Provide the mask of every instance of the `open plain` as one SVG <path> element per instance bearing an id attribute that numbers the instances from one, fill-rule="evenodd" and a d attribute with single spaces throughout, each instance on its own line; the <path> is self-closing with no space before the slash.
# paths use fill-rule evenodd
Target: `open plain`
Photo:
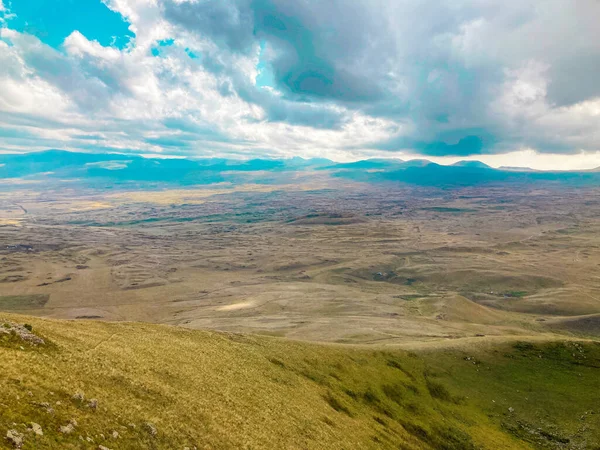
<path id="1" fill-rule="evenodd" d="M 573 189 L 552 184 L 496 185 L 444 189 L 394 184 L 368 184 L 321 175 L 284 184 L 221 184 L 181 188 L 162 186 L 140 190 L 124 188 L 113 190 L 71 188 L 66 183 L 43 191 L 32 185 L 16 184 L 0 193 L 0 310 L 54 318 L 141 321 L 178 325 L 191 328 L 258 333 L 319 342 L 412 346 L 462 340 L 533 336 L 543 339 L 562 334 L 592 337 L 600 335 L 600 190 L 594 187 Z"/>

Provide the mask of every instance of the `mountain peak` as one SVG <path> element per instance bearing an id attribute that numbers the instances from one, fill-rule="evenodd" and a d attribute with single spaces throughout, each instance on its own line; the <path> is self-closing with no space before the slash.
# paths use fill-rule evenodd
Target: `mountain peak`
<path id="1" fill-rule="evenodd" d="M 484 169 L 493 169 L 490 166 L 480 161 L 474 160 L 462 160 L 452 164 L 452 166 L 459 167 L 479 168 Z"/>

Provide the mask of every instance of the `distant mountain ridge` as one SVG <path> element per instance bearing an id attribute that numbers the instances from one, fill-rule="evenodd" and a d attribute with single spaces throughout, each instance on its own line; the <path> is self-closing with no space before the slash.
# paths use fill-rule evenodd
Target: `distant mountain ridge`
<path id="1" fill-rule="evenodd" d="M 452 166 L 459 167 L 468 167 L 486 169 L 492 169 L 492 167 L 484 163 L 479 161 L 466 160 L 462 160 L 452 164 Z"/>
<path id="2" fill-rule="evenodd" d="M 539 171 L 528 168 L 502 167 L 496 169 L 477 160 L 463 160 L 450 165 L 441 165 L 422 158 L 406 161 L 398 159 L 369 159 L 344 163 L 339 163 L 323 158 L 304 159 L 299 157 L 284 159 L 258 159 L 242 160 L 219 158 L 184 159 L 180 158 L 148 158 L 140 156 L 111 153 L 98 154 L 52 150 L 19 154 L 0 154 L 0 178 L 75 179 L 91 182 L 120 183 L 173 183 L 185 185 L 208 184 L 227 181 L 232 183 L 245 182 L 270 183 L 277 182 L 273 177 L 284 177 L 285 172 L 309 172 L 314 170 L 328 172 L 333 176 L 374 183 L 391 181 L 430 186 L 463 186 L 505 182 L 536 182 L 545 181 L 572 184 L 600 184 L 600 169 L 581 171 Z"/>

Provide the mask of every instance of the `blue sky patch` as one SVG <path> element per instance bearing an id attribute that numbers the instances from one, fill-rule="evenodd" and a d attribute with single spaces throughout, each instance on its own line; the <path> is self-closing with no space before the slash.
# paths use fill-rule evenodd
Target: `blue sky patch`
<path id="1" fill-rule="evenodd" d="M 258 74 L 255 80 L 257 87 L 274 87 L 275 83 L 275 79 L 274 74 L 272 68 L 270 64 L 266 59 L 265 55 L 266 49 L 266 43 L 264 40 L 260 42 L 260 46 L 259 61 L 256 67 Z"/>
<path id="2" fill-rule="evenodd" d="M 113 45 L 118 48 L 123 49 L 134 35 L 128 28 L 129 24 L 123 19 L 121 15 L 112 11 L 100 0 L 12 0 L 10 6 L 11 13 L 15 15 L 9 22 L 10 27 L 21 32 L 26 32 L 35 36 L 45 43 L 57 49 L 73 31 L 78 31 L 90 40 L 95 40 L 104 46 Z"/>

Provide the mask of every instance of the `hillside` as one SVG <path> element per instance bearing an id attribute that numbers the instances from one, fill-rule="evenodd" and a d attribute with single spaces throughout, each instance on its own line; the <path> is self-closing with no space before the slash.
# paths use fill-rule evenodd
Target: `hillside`
<path id="1" fill-rule="evenodd" d="M 444 350 L 386 351 L 302 343 L 276 338 L 199 331 L 150 324 L 47 320 L 3 313 L 0 338 L 0 428 L 2 448 L 11 448 L 7 435 L 14 441 L 23 438 L 23 449 L 73 448 L 154 449 L 215 448 L 401 448 L 405 449 L 534 448 L 592 448 L 600 443 L 598 404 L 600 345 L 593 343 L 514 343 L 495 344 L 481 339 L 477 347 L 454 346 Z M 44 339 L 44 345 L 21 339 L 19 333 L 29 337 L 27 329 L 14 326 L 27 323 L 34 335 Z"/>

